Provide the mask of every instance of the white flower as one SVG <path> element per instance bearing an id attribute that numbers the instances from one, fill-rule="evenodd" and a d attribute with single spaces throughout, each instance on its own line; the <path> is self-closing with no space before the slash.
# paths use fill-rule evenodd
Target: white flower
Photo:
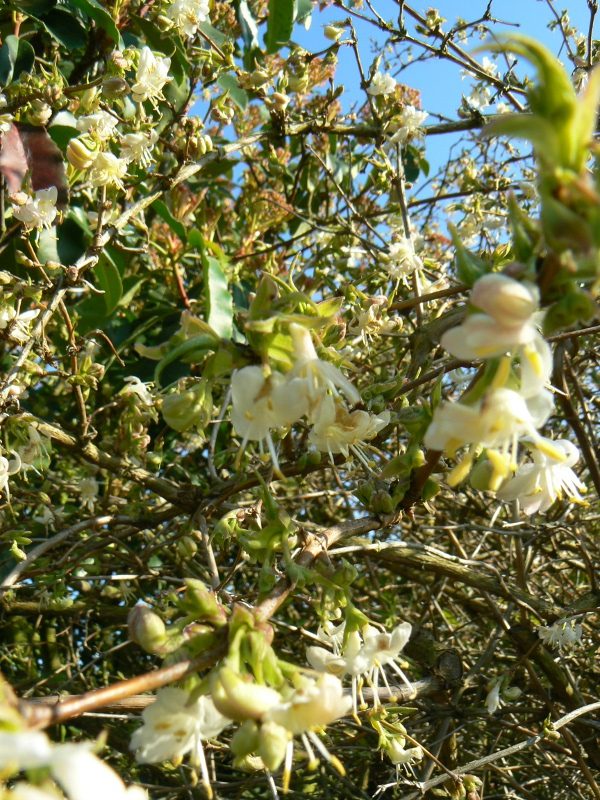
<path id="1" fill-rule="evenodd" d="M 0 449 L 0 492 L 4 492 L 8 498 L 10 497 L 9 486 L 9 477 L 17 473 L 21 467 L 21 461 L 17 453 L 12 454 L 16 457 L 9 461 L 6 457 L 2 455 Z"/>
<path id="2" fill-rule="evenodd" d="M 19 783 L 14 786 L 9 795 L 3 796 L 3 800 L 30 800 L 58 800 L 57 794 L 46 792 L 46 791 L 25 783 Z"/>
<path id="3" fill-rule="evenodd" d="M 37 430 L 32 426 L 28 426 L 28 442 L 18 447 L 17 452 L 20 462 L 20 467 L 24 473 L 29 469 L 35 469 L 35 464 L 40 458 L 45 457 L 48 453 L 49 440 L 41 436 Z"/>
<path id="4" fill-rule="evenodd" d="M 200 766 L 203 758 L 201 741 L 217 737 L 225 727 L 230 724 L 230 720 L 219 712 L 209 696 L 201 695 L 193 700 L 188 692 L 174 687 L 166 687 L 158 691 L 155 701 L 145 709 L 142 715 L 144 725 L 133 733 L 131 744 L 131 749 L 136 751 L 136 759 L 141 763 L 154 763 L 179 759 L 190 752 L 192 765 Z"/>
<path id="5" fill-rule="evenodd" d="M 101 109 L 93 113 L 77 118 L 76 126 L 79 131 L 93 133 L 101 140 L 107 140 L 112 137 L 118 124 L 119 120 L 107 111 Z"/>
<path id="6" fill-rule="evenodd" d="M 421 126 L 429 114 L 411 105 L 407 105 L 403 109 L 400 114 L 393 119 L 389 129 L 392 134 L 388 141 L 390 145 L 401 144 L 410 138 L 422 133 Z"/>
<path id="7" fill-rule="evenodd" d="M 392 762 L 397 765 L 408 765 L 416 762 L 422 760 L 424 753 L 422 747 L 418 746 L 410 748 L 405 748 L 402 736 L 400 739 L 392 739 L 387 743 L 386 748 L 388 754 Z"/>
<path id="8" fill-rule="evenodd" d="M 565 619 L 561 619 L 550 626 L 540 626 L 537 631 L 540 638 L 544 643 L 552 647 L 556 647 L 561 651 L 571 648 L 580 642 L 583 633 L 581 624 L 576 624 L 574 619 L 569 620 Z"/>
<path id="9" fill-rule="evenodd" d="M 315 414 L 326 392 L 331 391 L 335 397 L 338 393 L 338 388 L 352 406 L 360 401 L 360 394 L 354 386 L 342 373 L 336 366 L 320 359 L 317 354 L 309 330 L 293 322 L 289 328 L 294 349 L 295 363 L 290 375 L 291 379 L 298 377 L 304 381 L 304 389 L 311 406 L 310 411 L 311 415 Z"/>
<path id="10" fill-rule="evenodd" d="M 91 512 L 94 508 L 95 503 L 98 497 L 99 487 L 98 481 L 93 477 L 89 477 L 82 480 L 79 485 L 79 491 L 82 507 L 87 509 Z"/>
<path id="11" fill-rule="evenodd" d="M 127 162 L 124 158 L 119 158 L 111 152 L 100 152 L 96 156 L 92 164 L 89 169 L 88 177 L 92 185 L 97 187 L 108 186 L 115 186 L 122 189 L 124 188 L 122 178 L 126 175 L 127 169 Z"/>
<path id="12" fill-rule="evenodd" d="M 158 132 L 154 129 L 147 132 L 135 132 L 124 135 L 121 139 L 121 158 L 127 161 L 132 161 L 139 164 L 143 167 L 147 168 L 153 161 L 152 149 L 158 140 Z"/>
<path id="13" fill-rule="evenodd" d="M 384 267 L 393 278 L 404 278 L 413 274 L 415 271 L 423 268 L 422 260 L 416 255 L 412 239 L 403 237 L 391 243 L 389 248 Z"/>
<path id="14" fill-rule="evenodd" d="M 140 405 L 148 407 L 154 407 L 154 400 L 147 384 L 143 383 L 137 376 L 129 376 L 125 378 L 126 384 L 124 388 L 120 392 L 121 395 L 126 396 L 133 396 Z"/>
<path id="15" fill-rule="evenodd" d="M 4 113 L 0 115 L 0 135 L 6 134 L 10 129 L 13 122 L 13 115 L 8 113 Z M 0 93 L 0 109 L 7 105 L 7 101 L 5 95 L 2 93 Z"/>
<path id="16" fill-rule="evenodd" d="M 552 410 L 551 393 L 543 392 L 531 401 L 515 391 L 503 388 L 491 388 L 478 403 L 470 406 L 459 403 L 443 402 L 436 409 L 431 423 L 424 437 L 424 445 L 430 449 L 441 450 L 453 455 L 459 447 L 466 445 L 476 445 L 478 449 L 485 448 L 493 469 L 490 488 L 497 490 L 500 484 L 517 465 L 517 450 L 519 438 L 526 437 L 541 451 L 560 460 L 563 456 L 553 443 L 541 436 L 536 429 L 546 421 Z M 464 479 L 470 470 L 477 449 L 471 447 L 466 455 L 448 477 L 449 485 L 455 485 Z"/>
<path id="17" fill-rule="evenodd" d="M 52 776 L 66 793 L 70 800 L 144 800 L 147 796 L 144 790 L 136 786 L 126 787 L 119 777 L 111 768 L 91 752 L 92 743 L 66 744 L 54 744 L 42 732 L 26 731 L 9 732 L 1 731 L 0 736 L 0 771 L 10 774 L 20 771 L 48 767 Z M 18 784 L 16 796 L 20 800 L 45 800 L 48 795 L 25 785 Z"/>
<path id="18" fill-rule="evenodd" d="M 502 705 L 500 694 L 502 683 L 502 678 L 493 683 L 486 697 L 486 706 L 489 715 L 494 714 L 497 709 Z"/>
<path id="19" fill-rule="evenodd" d="M 474 110 L 481 111 L 489 105 L 492 94 L 492 92 L 488 86 L 477 86 L 472 91 L 465 99 L 468 105 Z"/>
<path id="20" fill-rule="evenodd" d="M 379 431 L 389 423 L 390 413 L 386 411 L 379 415 L 372 415 L 365 411 L 359 410 L 350 412 L 340 403 L 335 401 L 332 396 L 327 396 L 321 404 L 318 419 L 309 435 L 309 441 L 322 452 L 328 452 L 331 457 L 333 453 L 342 453 L 347 457 L 350 449 L 358 446 L 363 442 L 374 438 Z"/>
<path id="21" fill-rule="evenodd" d="M 386 73 L 382 73 L 378 71 L 373 76 L 369 86 L 367 89 L 368 94 L 375 96 L 386 95 L 394 92 L 397 84 L 394 78 L 390 75 Z"/>
<path id="22" fill-rule="evenodd" d="M 520 508 L 527 516 L 539 511 L 544 512 L 550 508 L 557 499 L 562 499 L 564 493 L 570 502 L 583 503 L 582 493 L 587 489 L 571 468 L 579 461 L 579 451 L 570 441 L 562 439 L 551 442 L 552 446 L 562 458 L 556 458 L 535 450 L 532 455 L 534 463 L 523 464 L 512 478 L 502 485 L 497 494 L 498 498 L 506 502 L 518 500 Z"/>
<path id="23" fill-rule="evenodd" d="M 315 681 L 306 677 L 299 688 L 295 690 L 289 699 L 270 708 L 263 717 L 263 721 L 271 721 L 285 728 L 295 736 L 311 730 L 328 725 L 348 713 L 352 705 L 351 698 L 344 693 L 340 679 L 333 675 L 324 673 Z"/>
<path id="24" fill-rule="evenodd" d="M 58 194 L 57 187 L 52 186 L 47 189 L 42 189 L 35 192 L 34 196 L 30 197 L 23 192 L 19 192 L 11 197 L 14 217 L 23 223 L 28 228 L 51 228 L 57 215 L 56 205 Z"/>
<path id="25" fill-rule="evenodd" d="M 209 0 L 175 0 L 166 10 L 166 15 L 182 33 L 191 38 L 196 34 L 199 24 L 209 18 Z"/>
<path id="26" fill-rule="evenodd" d="M 132 87 L 132 93 L 134 101 L 141 103 L 147 100 L 154 101 L 163 97 L 162 90 L 166 83 L 172 80 L 169 74 L 171 59 L 167 57 L 156 56 L 149 47 L 143 47 L 140 52 L 139 62 L 136 74 L 135 82 Z"/>
<path id="27" fill-rule="evenodd" d="M 266 377 L 263 370 L 260 366 L 248 366 L 234 372 L 231 380 L 232 394 L 232 404 L 231 421 L 238 435 L 243 437 L 242 447 L 249 441 L 267 440 L 272 457 L 274 453 L 274 448 L 270 434 L 271 429 L 290 426 L 308 412 L 308 399 L 303 380 L 291 377 L 286 379 L 281 373 L 274 372 Z"/>

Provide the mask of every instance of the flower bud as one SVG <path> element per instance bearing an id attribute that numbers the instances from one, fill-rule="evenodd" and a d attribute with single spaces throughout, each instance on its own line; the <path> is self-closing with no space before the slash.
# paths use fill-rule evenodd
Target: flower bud
<path id="1" fill-rule="evenodd" d="M 289 103 L 291 98 L 286 94 L 281 92 L 276 91 L 271 95 L 270 100 L 271 103 L 274 108 L 281 112 L 283 112 Z"/>
<path id="2" fill-rule="evenodd" d="M 323 27 L 324 36 L 331 41 L 337 42 L 341 38 L 344 33 L 345 26 L 338 24 L 328 24 Z"/>
<path id="3" fill-rule="evenodd" d="M 195 615 L 197 619 L 208 621 L 214 625 L 220 626 L 226 624 L 227 620 L 227 615 L 225 609 L 219 602 L 214 592 L 210 591 L 200 580 L 194 579 L 186 579 L 186 591 L 185 598 L 182 604 L 185 610 Z"/>
<path id="4" fill-rule="evenodd" d="M 104 79 L 102 83 L 102 94 L 109 99 L 114 99 L 127 93 L 130 89 L 129 85 L 123 78 L 116 76 L 112 76 Z"/>
<path id="5" fill-rule="evenodd" d="M 161 618 L 147 606 L 139 604 L 131 609 L 128 616 L 128 628 L 130 640 L 138 644 L 148 653 L 159 653 L 167 642 L 166 628 Z"/>
<path id="6" fill-rule="evenodd" d="M 79 170 L 84 170 L 91 166 L 97 155 L 86 146 L 80 138 L 74 138 L 69 141 L 66 152 L 67 159 L 72 166 Z"/>
<path id="7" fill-rule="evenodd" d="M 27 117 L 29 124 L 40 126 L 46 125 L 52 115 L 52 109 L 49 104 L 37 98 L 31 101 L 30 108 Z"/>
<path id="8" fill-rule="evenodd" d="M 165 421 L 170 427 L 179 432 L 183 432 L 193 427 L 202 431 L 210 419 L 212 408 L 212 396 L 207 381 L 200 381 L 188 389 L 169 395 L 164 398 L 162 405 L 162 414 Z"/>
<path id="9" fill-rule="evenodd" d="M 277 691 L 264 685 L 245 680 L 230 667 L 224 666 L 211 678 L 211 694 L 215 705 L 220 712 L 234 721 L 244 721 L 248 719 L 260 720 L 264 713 L 271 707 L 280 702 L 280 696 Z"/>
<path id="10" fill-rule="evenodd" d="M 272 771 L 276 770 L 280 766 L 284 759 L 288 743 L 292 734 L 283 727 L 272 721 L 267 721 L 261 726 L 260 733 L 260 739 L 258 747 L 258 753 L 266 768 Z"/>
<path id="11" fill-rule="evenodd" d="M 482 310 L 497 321 L 501 325 L 509 327 L 522 324 L 528 320 L 538 307 L 539 293 L 535 286 L 521 283 L 503 275 L 495 273 L 486 275 L 476 281 L 471 292 L 470 299 L 471 304 Z"/>
<path id="12" fill-rule="evenodd" d="M 230 744 L 230 748 L 233 754 L 237 758 L 242 758 L 254 752 L 258 749 L 260 739 L 259 735 L 260 731 L 258 724 L 252 720 L 246 720 L 235 733 Z"/>

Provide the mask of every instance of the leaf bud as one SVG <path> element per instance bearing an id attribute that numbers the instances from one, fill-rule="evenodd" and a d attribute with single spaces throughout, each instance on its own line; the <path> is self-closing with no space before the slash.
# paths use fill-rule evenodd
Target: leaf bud
<path id="1" fill-rule="evenodd" d="M 130 640 L 141 646 L 147 653 L 160 653 L 167 641 L 166 628 L 161 618 L 153 611 L 149 607 L 142 604 L 138 604 L 130 610 L 128 617 L 128 630 Z"/>

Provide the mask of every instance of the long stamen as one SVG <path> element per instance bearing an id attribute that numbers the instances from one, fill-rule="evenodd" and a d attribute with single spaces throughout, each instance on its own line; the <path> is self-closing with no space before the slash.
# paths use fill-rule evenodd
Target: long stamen
<path id="1" fill-rule="evenodd" d="M 283 793 L 286 794 L 289 790 L 293 758 L 293 740 L 290 740 L 287 745 L 285 755 L 283 777 Z"/>
<path id="2" fill-rule="evenodd" d="M 411 694 L 411 698 L 416 698 L 417 694 L 415 687 L 410 682 L 405 674 L 395 661 L 391 661 L 390 663 L 395 672 L 397 673 L 408 689 L 409 687 Z"/>
<path id="3" fill-rule="evenodd" d="M 301 735 L 301 739 L 309 758 L 308 769 L 312 771 L 317 768 L 319 761 L 315 754 L 313 750 L 310 742 L 306 734 L 304 733 Z"/>
<path id="4" fill-rule="evenodd" d="M 344 767 L 340 760 L 329 752 L 324 744 L 314 732 L 310 731 L 309 730 L 308 735 L 318 751 L 320 752 L 323 757 L 340 775 L 345 776 L 346 772 Z"/>

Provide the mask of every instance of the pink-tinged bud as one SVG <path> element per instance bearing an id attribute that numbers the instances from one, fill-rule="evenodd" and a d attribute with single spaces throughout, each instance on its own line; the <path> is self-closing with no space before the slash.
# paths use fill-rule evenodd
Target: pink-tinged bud
<path id="1" fill-rule="evenodd" d="M 211 696 L 216 707 L 222 714 L 235 721 L 244 721 L 248 719 L 260 720 L 267 710 L 280 702 L 281 698 L 277 691 L 265 685 L 256 683 L 243 678 L 230 667 L 225 666 L 212 676 L 211 685 Z"/>
<path id="2" fill-rule="evenodd" d="M 522 283 L 500 274 L 489 274 L 478 279 L 472 289 L 470 297 L 471 304 L 482 310 L 497 321 L 501 325 L 507 327 L 519 326 L 525 322 L 537 311 L 539 302 L 539 293 L 535 285 Z"/>
<path id="3" fill-rule="evenodd" d="M 160 617 L 148 607 L 139 603 L 130 610 L 128 617 L 128 628 L 130 640 L 138 644 L 148 653 L 158 653 L 162 651 L 166 643 L 167 639 L 166 629 L 164 623 Z"/>
<path id="4" fill-rule="evenodd" d="M 80 138 L 75 138 L 70 140 L 67 147 L 66 154 L 69 163 L 78 170 L 84 170 L 91 166 L 95 159 L 97 154 L 91 150 L 84 144 Z"/>

